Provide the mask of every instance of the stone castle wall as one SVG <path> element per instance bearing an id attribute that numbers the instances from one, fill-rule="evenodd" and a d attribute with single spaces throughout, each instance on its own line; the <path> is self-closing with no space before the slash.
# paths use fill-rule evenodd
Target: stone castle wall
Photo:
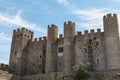
<path id="1" fill-rule="evenodd" d="M 97 32 L 94 32 L 94 30 L 91 30 L 89 34 L 88 31 L 84 31 L 84 34 L 83 34 L 80 32 L 78 32 L 75 38 L 75 65 L 77 65 L 81 63 L 81 64 L 85 64 L 88 62 L 89 54 L 88 56 L 89 52 L 89 50 L 90 46 L 93 52 L 92 52 L 93 54 L 92 55 L 94 68 L 97 70 L 104 70 L 105 68 L 105 56 L 104 52 L 105 54 L 104 43 L 104 32 L 100 32 L 102 31 L 99 29 L 97 29 Z"/>
<path id="2" fill-rule="evenodd" d="M 104 25 L 104 29 L 105 43 L 105 48 L 106 52 L 105 53 L 106 55 L 107 69 L 119 69 L 120 67 L 120 52 L 119 37 L 119 31 L 118 26 L 119 28 L 118 23 L 117 15 L 116 14 L 110 15 L 112 14 L 108 14 L 108 15 L 103 17 Z"/>
<path id="3" fill-rule="evenodd" d="M 81 32 L 76 32 L 75 29 L 75 23 L 74 23 L 70 21 L 64 23 L 64 36 L 60 35 L 58 39 L 58 29 L 56 25 L 49 25 L 48 28 L 48 33 L 47 37 L 39 38 L 38 41 L 36 37 L 33 41 L 33 32 L 23 28 L 22 29 L 18 29 L 13 31 L 13 37 L 12 41 L 10 59 L 9 68 L 9 72 L 15 74 L 24 76 L 31 75 L 37 78 L 38 77 L 39 78 L 41 74 L 45 75 L 49 74 L 50 76 L 54 76 L 56 79 L 56 74 L 60 74 L 61 75 L 65 72 L 70 72 L 72 71 L 72 67 L 81 63 L 84 64 L 90 63 L 88 64 L 92 65 L 93 69 L 98 71 L 105 70 L 110 69 L 108 70 L 120 68 L 119 66 L 120 62 L 119 48 L 119 43 L 118 24 L 117 19 L 115 14 L 111 15 L 112 14 L 108 14 L 107 16 L 103 18 L 104 26 L 105 31 L 103 32 L 102 33 L 100 29 L 97 29 L 97 32 L 94 32 L 94 30 L 91 30 L 90 33 L 86 30 L 83 35 Z M 48 78 L 49 80 L 49 77 L 45 77 Z M 52 73 L 55 72 L 57 73 Z M 47 74 L 42 74 L 45 73 Z M 30 77 L 32 76 L 27 76 Z"/>
<path id="4" fill-rule="evenodd" d="M 24 50 L 23 54 L 27 54 L 25 56 L 25 62 L 24 60 L 25 64 L 25 68 L 24 66 L 25 69 L 24 70 L 27 75 L 34 74 L 42 73 L 45 72 L 45 62 L 46 48 L 46 37 L 42 37 L 44 38 L 39 38 L 39 39 L 38 41 L 36 37 L 33 41 L 31 39 L 29 42 L 27 45 L 27 46 Z"/>

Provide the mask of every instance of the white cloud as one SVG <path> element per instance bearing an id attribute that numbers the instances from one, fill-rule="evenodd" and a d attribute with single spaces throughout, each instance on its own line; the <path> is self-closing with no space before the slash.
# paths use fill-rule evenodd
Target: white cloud
<path id="1" fill-rule="evenodd" d="M 86 10 L 84 10 L 77 7 L 76 5 L 72 4 L 67 0 L 58 0 L 57 2 L 62 5 L 64 6 L 70 11 L 74 14 L 77 15 L 81 20 L 82 18 L 82 22 L 84 23 L 78 22 L 77 21 L 77 26 L 78 24 L 80 28 L 81 27 L 85 29 L 98 28 L 103 28 L 103 24 L 102 26 L 103 22 L 103 19 L 102 19 L 105 14 L 112 13 L 118 13 L 119 15 L 120 11 L 119 10 L 115 10 L 111 8 L 95 9 L 97 8 Z M 65 4 L 68 3 L 70 4 Z"/>
<path id="2" fill-rule="evenodd" d="M 5 33 L 3 32 L 1 33 L 0 34 L 0 41 L 7 41 L 11 42 L 11 38 L 6 37 Z"/>
<path id="3" fill-rule="evenodd" d="M 14 16 L 6 16 L 2 14 L 0 16 L 0 21 L 4 22 L 15 25 L 19 25 L 18 26 L 27 28 L 32 29 L 34 30 L 45 34 L 46 33 L 45 30 L 46 32 L 45 28 L 43 28 L 34 23 L 31 23 L 26 20 L 22 19 L 20 15 L 21 15 L 21 11 L 20 11 Z"/>
<path id="4" fill-rule="evenodd" d="M 8 64 L 8 61 L 3 59 L 0 59 L 0 65 L 1 63 Z"/>
<path id="5" fill-rule="evenodd" d="M 58 0 L 57 2 L 61 4 L 66 6 L 70 4 L 68 1 L 69 0 Z"/>
<path id="6" fill-rule="evenodd" d="M 114 1 L 120 2 L 120 0 L 116 0 Z"/>

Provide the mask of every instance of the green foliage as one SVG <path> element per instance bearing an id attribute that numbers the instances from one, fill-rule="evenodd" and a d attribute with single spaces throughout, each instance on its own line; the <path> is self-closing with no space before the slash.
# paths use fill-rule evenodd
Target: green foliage
<path id="1" fill-rule="evenodd" d="M 73 80 L 88 80 L 89 77 L 90 79 L 90 70 L 89 65 L 85 65 L 79 64 L 81 65 L 75 66 L 73 68 L 72 74 Z"/>

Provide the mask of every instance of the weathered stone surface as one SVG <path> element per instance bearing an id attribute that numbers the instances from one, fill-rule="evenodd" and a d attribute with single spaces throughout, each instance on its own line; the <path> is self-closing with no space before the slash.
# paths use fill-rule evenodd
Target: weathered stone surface
<path id="1" fill-rule="evenodd" d="M 64 23 L 64 36 L 61 35 L 60 34 L 58 38 L 58 29 L 56 25 L 54 25 L 48 26 L 48 32 L 47 37 L 39 38 L 39 40 L 38 41 L 36 37 L 33 41 L 33 32 L 23 28 L 22 29 L 18 29 L 13 31 L 13 37 L 12 41 L 10 59 L 9 68 L 9 72 L 15 74 L 24 76 L 24 80 L 28 80 L 27 79 L 31 80 L 32 77 L 36 79 L 36 80 L 40 80 L 37 78 L 44 78 L 40 76 L 44 76 L 45 80 L 53 80 L 61 75 L 64 75 L 63 72 L 70 72 L 72 71 L 72 67 L 79 64 L 87 64 L 87 63 L 91 64 L 93 69 L 97 71 L 106 70 L 116 69 L 120 69 L 120 57 L 119 34 L 117 16 L 116 14 L 110 15 L 112 14 L 108 14 L 108 15 L 103 17 L 104 28 L 104 32 L 103 32 L 99 29 L 98 28 L 96 32 L 93 28 L 90 32 L 87 30 L 84 31 L 84 34 L 75 31 L 75 23 L 74 23 L 70 21 Z M 60 73 L 53 73 L 55 72 L 62 72 Z M 43 73 L 47 73 L 48 74 L 43 74 Z M 61 80 L 63 79 L 59 79 L 57 80 Z"/>

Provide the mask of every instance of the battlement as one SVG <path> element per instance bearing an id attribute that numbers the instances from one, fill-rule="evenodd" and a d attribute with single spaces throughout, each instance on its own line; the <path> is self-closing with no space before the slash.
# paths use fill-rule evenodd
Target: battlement
<path id="1" fill-rule="evenodd" d="M 85 30 L 84 33 L 84 35 L 88 35 L 89 31 L 88 33 L 88 30 Z"/>
<path id="2" fill-rule="evenodd" d="M 103 18 L 104 19 L 115 18 L 117 18 L 117 14 L 106 14 L 108 15 L 104 15 Z"/>
<path id="3" fill-rule="evenodd" d="M 89 31 L 91 32 L 89 33 L 94 33 L 94 29 L 93 29 Z"/>
<path id="4" fill-rule="evenodd" d="M 82 32 L 78 31 L 77 34 L 78 35 L 82 35 Z"/>
<path id="5" fill-rule="evenodd" d="M 97 33 L 100 33 L 101 31 L 101 29 L 97 29 Z"/>
<path id="6" fill-rule="evenodd" d="M 48 29 L 55 28 L 56 28 L 58 27 L 54 24 L 50 24 L 52 25 L 48 25 Z"/>
<path id="7" fill-rule="evenodd" d="M 63 34 L 61 34 L 60 33 L 59 38 L 63 38 Z"/>
<path id="8" fill-rule="evenodd" d="M 64 26 L 68 25 L 72 25 L 75 26 L 75 25 L 76 24 L 71 21 L 67 21 L 69 22 L 64 22 Z"/>
<path id="9" fill-rule="evenodd" d="M 19 32 L 23 32 L 34 33 L 32 31 L 27 29 L 23 27 L 24 28 L 19 28 L 15 30 L 12 31 L 15 33 Z"/>
<path id="10" fill-rule="evenodd" d="M 47 40 L 47 37 L 43 36 L 45 37 L 33 38 L 35 39 L 31 42 L 34 42 L 45 41 Z"/>
<path id="11" fill-rule="evenodd" d="M 101 29 L 97 29 L 96 33 L 94 29 L 91 29 L 90 32 L 87 30 L 84 31 L 84 34 L 81 33 L 83 32 L 78 31 L 76 36 L 89 35 L 96 34 L 97 33 L 101 33 Z"/>
<path id="12" fill-rule="evenodd" d="M 0 69 L 3 70 L 7 71 L 8 69 L 8 65 L 6 64 L 0 63 Z"/>

